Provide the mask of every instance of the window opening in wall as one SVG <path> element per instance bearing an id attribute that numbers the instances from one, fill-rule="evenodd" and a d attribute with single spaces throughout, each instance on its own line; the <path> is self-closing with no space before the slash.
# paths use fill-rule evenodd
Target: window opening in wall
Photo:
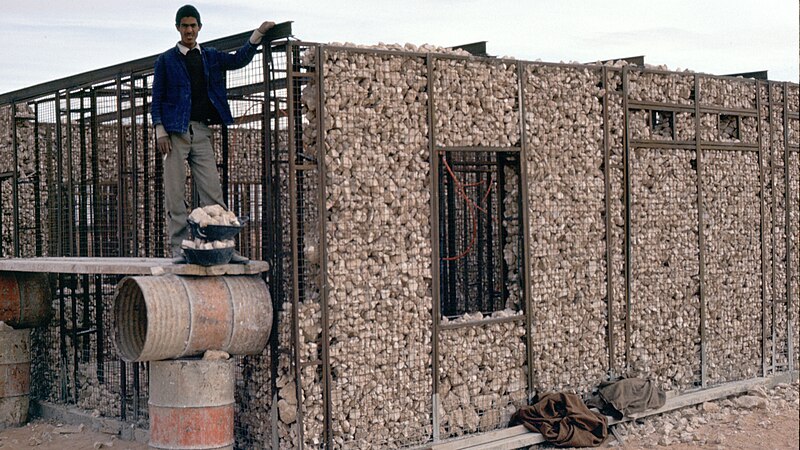
<path id="1" fill-rule="evenodd" d="M 671 111 L 667 111 L 651 110 L 651 131 L 654 136 L 660 136 L 665 138 L 674 139 L 674 113 Z"/>
<path id="2" fill-rule="evenodd" d="M 441 314 L 445 317 L 453 317 L 476 312 L 487 314 L 505 309 L 518 310 L 521 302 L 522 266 L 522 251 L 519 154 L 513 152 L 477 151 L 468 152 L 442 151 L 439 155 L 438 187 L 439 191 L 439 254 Z"/>
<path id="3" fill-rule="evenodd" d="M 721 140 L 740 140 L 740 117 L 737 115 L 720 114 L 719 119 L 719 136 Z"/>

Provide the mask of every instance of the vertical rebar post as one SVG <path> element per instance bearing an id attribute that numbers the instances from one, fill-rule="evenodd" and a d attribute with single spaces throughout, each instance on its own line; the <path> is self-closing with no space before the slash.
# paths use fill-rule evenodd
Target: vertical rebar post
<path id="1" fill-rule="evenodd" d="M 704 287 L 705 267 L 705 244 L 704 233 L 703 168 L 703 153 L 700 136 L 700 116 L 701 112 L 700 108 L 701 94 L 699 86 L 699 76 L 695 72 L 694 76 L 695 108 L 695 136 L 697 191 L 698 229 L 699 271 L 699 291 L 700 313 L 700 324 L 699 328 L 700 338 L 700 378 L 701 387 L 706 387 L 707 383 L 707 347 L 706 324 L 706 308 Z"/>
<path id="2" fill-rule="evenodd" d="M 331 412 L 331 371 L 329 353 L 330 338 L 329 331 L 330 326 L 328 304 L 329 287 L 327 273 L 327 239 L 326 228 L 327 220 L 326 197 L 325 130 L 325 120 L 324 49 L 324 45 L 318 45 L 316 49 L 315 62 L 316 60 L 315 75 L 318 89 L 317 94 L 317 139 L 316 157 L 318 173 L 318 188 L 319 194 L 317 208 L 318 212 L 319 228 L 320 270 L 321 274 L 320 281 L 321 336 L 322 342 L 321 348 L 323 385 L 324 418 L 323 435 L 326 448 L 333 448 L 333 436 Z"/>
<path id="3" fill-rule="evenodd" d="M 434 83 L 433 79 L 435 56 L 428 52 L 425 56 L 427 94 L 428 148 L 429 152 L 431 185 L 431 235 L 432 243 L 431 247 L 432 303 L 432 343 L 431 368 L 432 390 L 432 440 L 435 442 L 440 440 L 439 398 L 439 346 L 440 342 L 439 329 L 442 311 L 440 284 L 440 273 L 442 268 L 449 267 L 449 263 L 442 262 L 440 252 L 440 236 L 437 232 L 440 228 L 439 201 L 441 181 L 439 163 L 438 165 L 439 156 L 436 149 L 435 106 Z M 448 243 L 450 238 L 448 229 Z"/>
<path id="4" fill-rule="evenodd" d="M 87 147 L 86 124 L 86 109 L 84 103 L 85 98 L 84 91 L 80 91 L 80 98 L 79 119 L 78 118 L 80 142 L 79 157 L 80 161 L 79 168 L 79 193 L 78 242 L 77 256 L 88 256 L 88 230 L 87 199 L 88 195 L 87 186 Z"/>
<path id="5" fill-rule="evenodd" d="M 56 222 L 56 238 L 55 242 L 57 250 L 53 256 L 64 256 L 64 252 L 63 243 L 65 243 L 63 226 L 64 222 L 63 216 L 66 212 L 63 203 L 64 194 L 63 191 L 63 170 L 62 137 L 61 117 L 62 113 L 61 106 L 61 93 L 57 92 L 55 98 L 55 120 L 54 125 L 56 133 L 56 157 L 54 162 L 56 166 L 56 210 L 53 214 Z"/>
<path id="6" fill-rule="evenodd" d="M 65 216 L 61 219 L 66 219 L 66 226 L 68 239 L 67 244 L 67 255 L 72 256 L 76 254 L 77 244 L 75 240 L 74 200 L 73 183 L 73 149 L 72 128 L 73 124 L 72 119 L 72 98 L 71 93 L 68 89 L 65 93 L 66 103 L 66 153 L 66 178 L 65 182 L 66 186 L 66 199 L 67 207 L 66 211 L 60 211 Z"/>
<path id="7" fill-rule="evenodd" d="M 91 225 L 92 245 L 92 256 L 97 257 L 102 256 L 102 244 L 98 220 L 100 216 L 99 195 L 99 165 L 98 142 L 97 93 L 93 87 L 90 93 L 90 114 L 91 156 L 92 210 L 93 221 Z M 103 308 L 102 275 L 94 275 L 94 303 L 96 335 L 96 355 L 97 361 L 96 373 L 99 384 L 105 383 L 105 361 L 104 346 L 105 333 L 103 325 Z"/>
<path id="8" fill-rule="evenodd" d="M 623 126 L 624 130 L 623 153 L 624 200 L 625 228 L 624 244 L 625 256 L 624 264 L 625 278 L 625 365 L 623 372 L 627 372 L 630 367 L 631 359 L 631 297 L 632 270 L 631 221 L 631 195 L 630 138 L 630 115 L 628 103 L 629 93 L 629 66 L 623 66 L 622 71 L 623 107 Z"/>
<path id="9" fill-rule="evenodd" d="M 777 280 L 776 280 L 777 240 L 776 232 L 777 206 L 775 172 L 774 134 L 773 105 L 772 92 L 773 82 L 768 82 L 767 85 L 769 128 L 770 179 L 771 195 L 772 204 L 771 213 L 771 229 L 772 235 L 771 244 L 771 261 L 772 265 L 771 270 L 771 285 L 772 289 L 770 302 L 771 306 L 771 366 L 773 373 L 777 366 L 776 343 L 777 339 L 776 314 L 776 310 L 775 306 L 777 301 L 776 288 Z"/>
<path id="10" fill-rule="evenodd" d="M 237 210 L 232 207 L 229 197 L 229 164 L 230 160 L 229 151 L 229 131 L 227 126 L 224 123 L 221 127 L 222 146 L 221 151 L 221 165 L 220 169 L 222 181 L 222 194 L 227 206 L 231 210 Z"/>
<path id="11" fill-rule="evenodd" d="M 124 179 L 125 169 L 124 142 L 124 130 L 122 124 L 122 86 L 121 75 L 117 75 L 116 80 L 116 103 L 115 107 L 116 111 L 117 145 L 117 184 L 116 207 L 116 235 L 118 240 L 117 245 L 117 256 L 127 256 L 124 248 L 125 236 L 124 232 L 125 228 L 124 223 L 125 218 L 124 209 L 126 200 Z"/>
<path id="12" fill-rule="evenodd" d="M 269 338 L 270 358 L 270 386 L 271 404 L 270 411 L 272 448 L 279 448 L 280 444 L 278 433 L 278 391 L 277 384 L 280 346 L 279 338 L 280 334 L 279 329 L 283 295 L 283 265 L 281 257 L 283 253 L 282 226 L 279 206 L 280 202 L 279 161 L 279 149 L 273 147 L 278 140 L 272 140 L 272 133 L 278 130 L 278 104 L 272 105 L 273 73 L 272 46 L 265 43 L 262 47 L 262 63 L 264 99 L 262 109 L 262 139 L 261 192 L 266 206 L 262 211 L 261 231 L 262 235 L 261 249 L 262 257 L 270 262 L 268 277 L 273 309 L 272 331 Z M 275 120 L 275 128 L 271 127 Z"/>
<path id="13" fill-rule="evenodd" d="M 59 400 L 63 403 L 67 403 L 67 397 L 68 387 L 67 383 L 68 377 L 67 373 L 68 363 L 68 359 L 66 341 L 67 332 L 66 325 L 66 312 L 64 294 L 64 287 L 63 274 L 58 274 L 57 283 L 57 293 L 59 308 L 59 324 L 58 328 L 60 341 L 59 342 L 59 371 L 60 391 Z"/>
<path id="14" fill-rule="evenodd" d="M 138 212 L 139 198 L 138 155 L 137 129 L 136 86 L 136 79 L 131 72 L 129 79 L 130 86 L 129 91 L 130 129 L 130 139 L 131 145 L 129 153 L 131 160 L 131 166 L 128 175 L 130 177 L 131 199 L 130 204 L 130 218 L 127 219 L 131 225 L 131 233 L 132 247 L 128 247 L 128 251 L 125 256 L 140 256 L 139 251 L 139 216 Z M 134 364 L 134 370 L 135 378 L 138 379 L 138 364 Z M 121 159 L 128 152 L 119 154 Z M 137 412 L 135 409 L 133 417 L 137 417 Z M 117 106 L 122 110 L 122 103 Z M 136 402 L 133 407 L 136 408 Z"/>
<path id="15" fill-rule="evenodd" d="M 13 233 L 13 256 L 20 257 L 19 232 L 20 223 L 19 216 L 19 190 L 18 186 L 19 180 L 19 168 L 18 161 L 19 145 L 17 133 L 17 121 L 18 119 L 16 110 L 17 104 L 12 102 L 11 107 L 10 118 L 12 130 L 12 194 L 12 214 L 14 222 Z"/>
<path id="16" fill-rule="evenodd" d="M 765 175 L 764 172 L 765 166 L 763 146 L 762 127 L 761 98 L 761 82 L 755 80 L 756 104 L 757 113 L 758 153 L 759 175 L 760 227 L 761 253 L 761 280 L 762 284 L 761 295 L 761 320 L 762 328 L 761 339 L 762 377 L 766 377 L 768 369 L 767 348 L 767 288 L 766 239 L 767 228 L 766 223 L 765 188 L 764 190 Z"/>
<path id="17" fill-rule="evenodd" d="M 535 386 L 533 363 L 535 357 L 534 352 L 533 325 L 533 302 L 530 266 L 531 262 L 530 247 L 530 221 L 528 204 L 530 200 L 528 191 L 529 187 L 527 165 L 527 155 L 534 150 L 528 148 L 527 138 L 525 92 L 527 85 L 527 77 L 523 64 L 517 63 L 517 84 L 518 94 L 520 146 L 519 157 L 519 178 L 520 187 L 518 199 L 518 211 L 521 211 L 522 249 L 519 259 L 524 282 L 521 291 L 523 297 L 521 304 L 525 317 L 525 322 L 527 378 L 527 387 L 528 401 L 533 400 L 536 391 Z"/>
<path id="18" fill-rule="evenodd" d="M 41 162 L 39 141 L 39 103 L 34 101 L 34 158 L 35 170 L 33 175 L 34 203 L 35 241 L 35 256 L 43 256 L 43 243 L 41 213 Z"/>
<path id="19" fill-rule="evenodd" d="M 505 175 L 505 169 L 509 164 L 506 152 L 496 152 L 494 155 L 497 168 L 497 178 L 498 200 L 497 212 L 498 220 L 501 225 L 505 219 L 505 196 L 506 198 L 505 184 L 506 180 Z M 507 241 L 507 230 L 505 226 L 500 226 L 498 230 L 498 246 L 501 251 L 499 256 L 500 266 L 500 299 L 504 305 L 508 299 L 508 265 L 502 255 Z"/>
<path id="20" fill-rule="evenodd" d="M 298 313 L 299 303 L 299 251 L 297 243 L 299 238 L 297 176 L 297 125 L 295 121 L 296 107 L 294 103 L 297 64 L 298 53 L 295 45 L 291 42 L 287 42 L 287 103 L 289 121 L 288 126 L 288 140 L 289 150 L 288 154 L 289 172 L 289 197 L 292 273 L 292 327 L 291 331 L 293 352 L 292 357 L 295 375 L 295 386 L 297 402 L 296 424 L 298 437 L 297 448 L 304 449 L 303 410 L 302 379 L 299 343 L 299 317 Z"/>
<path id="21" fill-rule="evenodd" d="M 791 245 L 792 236 L 791 217 L 792 206 L 790 178 L 789 113 L 788 109 L 789 97 L 788 82 L 783 82 L 783 144 L 784 150 L 785 212 L 786 270 L 785 268 L 786 288 L 787 350 L 788 368 L 789 373 L 793 373 L 794 367 L 791 311 L 793 296 L 793 271 Z"/>
<path id="22" fill-rule="evenodd" d="M 147 77 L 146 75 L 141 78 L 142 82 L 142 135 L 143 183 L 144 187 L 143 192 L 144 216 L 143 220 L 144 224 L 144 231 L 143 235 L 144 241 L 144 256 L 148 257 L 152 256 L 151 245 L 151 219 L 150 215 L 151 207 L 151 189 L 150 185 L 151 181 L 150 166 L 150 138 L 148 118 L 148 98 Z M 156 217 L 158 216 L 158 211 L 155 211 Z M 159 234 L 162 234 L 159 229 Z"/>
<path id="23" fill-rule="evenodd" d="M 607 79 L 608 75 L 608 67 L 604 65 L 601 70 L 603 97 L 603 136 L 604 158 L 603 166 L 604 171 L 605 205 L 606 275 L 607 319 L 607 337 L 608 357 L 609 379 L 614 379 L 615 375 L 614 330 L 613 302 L 614 298 L 613 285 L 613 259 L 611 207 L 610 155 L 609 128 L 609 96 Z"/>

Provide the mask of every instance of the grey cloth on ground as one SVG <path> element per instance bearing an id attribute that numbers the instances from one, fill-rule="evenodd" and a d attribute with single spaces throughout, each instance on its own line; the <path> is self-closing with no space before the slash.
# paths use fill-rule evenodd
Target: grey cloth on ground
<path id="1" fill-rule="evenodd" d="M 662 407 L 666 400 L 666 394 L 651 381 L 638 378 L 624 378 L 618 380 L 602 382 L 595 393 L 586 401 L 587 406 L 595 407 L 605 414 L 610 415 L 618 419 L 632 414 Z"/>

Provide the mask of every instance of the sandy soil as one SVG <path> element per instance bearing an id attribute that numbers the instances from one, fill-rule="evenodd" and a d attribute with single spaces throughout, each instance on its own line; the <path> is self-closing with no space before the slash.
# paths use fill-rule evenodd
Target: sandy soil
<path id="1" fill-rule="evenodd" d="M 611 437 L 601 448 L 617 448 L 627 450 L 647 448 L 662 448 L 676 450 L 712 449 L 723 450 L 733 449 L 772 450 L 797 450 L 800 446 L 800 411 L 795 407 L 788 407 L 775 410 L 764 409 L 739 411 L 724 415 L 721 420 L 694 428 L 691 434 L 691 442 L 663 445 L 663 436 L 655 433 L 651 439 L 644 437 L 628 437 L 622 446 Z M 23 427 L 7 429 L 0 432 L 0 450 L 34 448 L 38 450 L 77 450 L 109 448 L 131 450 L 145 450 L 148 446 L 143 443 L 123 441 L 112 435 L 92 431 L 85 427 L 36 420 Z M 539 449 L 552 447 L 545 445 L 532 448 Z"/>
<path id="2" fill-rule="evenodd" d="M 655 441 L 649 441 L 639 438 L 626 439 L 624 445 L 616 447 L 621 449 L 630 450 L 645 448 L 666 448 L 676 450 L 712 449 L 725 450 L 729 449 L 758 450 L 797 450 L 800 446 L 800 412 L 794 408 L 786 408 L 773 413 L 765 410 L 754 412 L 745 412 L 741 414 L 727 414 L 727 421 L 706 424 L 694 430 L 693 435 L 694 440 L 690 443 L 679 443 L 666 446 L 659 445 L 657 436 Z M 614 443 L 610 443 L 606 446 L 614 446 Z"/>
<path id="3" fill-rule="evenodd" d="M 7 429 L 0 431 L 0 449 L 5 450 L 33 448 L 40 450 L 80 450 L 109 448 L 120 450 L 147 450 L 147 445 L 143 443 L 123 441 L 112 435 L 92 431 L 85 426 L 75 425 L 65 425 L 54 422 L 35 420 L 23 427 Z"/>

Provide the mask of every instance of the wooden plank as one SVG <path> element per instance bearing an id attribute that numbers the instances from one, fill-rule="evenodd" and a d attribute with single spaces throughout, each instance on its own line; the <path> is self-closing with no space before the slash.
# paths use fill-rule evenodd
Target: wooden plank
<path id="1" fill-rule="evenodd" d="M 606 416 L 609 427 L 618 424 L 687 407 L 744 393 L 758 386 L 773 386 L 779 383 L 790 383 L 798 374 L 789 372 L 769 377 L 763 377 L 728 383 L 714 387 L 677 395 L 673 392 L 668 392 L 664 407 L 630 415 L 619 420 Z M 428 446 L 432 450 L 511 450 L 546 442 L 540 433 L 529 432 L 522 425 Z"/>
<path id="2" fill-rule="evenodd" d="M 542 443 L 547 442 L 540 433 L 527 432 L 526 434 L 507 438 L 499 441 L 487 443 L 477 446 L 466 447 L 464 450 L 512 450 L 524 447 L 535 445 Z"/>
<path id="3" fill-rule="evenodd" d="M 35 258 L 22 258 L 0 259 L 0 271 L 51 273 L 89 274 L 146 275 L 158 275 L 168 273 L 179 275 L 202 276 L 241 275 L 255 275 L 269 270 L 269 264 L 264 261 L 251 261 L 247 264 L 231 264 L 207 267 L 188 264 L 172 264 L 171 259 L 165 258 L 102 258 L 80 257 L 39 257 Z"/>
<path id="4" fill-rule="evenodd" d="M 472 446 L 504 439 L 509 437 L 513 437 L 518 435 L 531 433 L 523 426 L 519 425 L 513 427 L 491 431 L 467 438 L 463 438 L 434 445 L 429 448 L 432 450 L 451 450 L 464 449 L 465 444 Z"/>

